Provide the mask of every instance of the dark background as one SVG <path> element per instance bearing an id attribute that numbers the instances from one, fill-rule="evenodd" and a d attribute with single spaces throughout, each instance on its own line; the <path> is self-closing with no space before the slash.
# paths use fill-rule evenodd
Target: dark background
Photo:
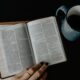
<path id="1" fill-rule="evenodd" d="M 0 0 L 0 21 L 8 21 L 23 20 L 30 20 L 34 19 L 48 16 L 53 15 L 54 15 L 56 10 L 60 5 L 64 4 L 70 6 L 74 6 L 72 5 L 79 4 L 80 2 L 80 0 Z"/>
<path id="2" fill-rule="evenodd" d="M 19 0 L 0 0 L 0 22 L 5 21 L 17 21 L 28 20 L 32 20 L 45 17 L 50 16 L 54 16 L 57 8 L 61 5 L 63 5 L 63 4 L 68 6 L 71 7 L 77 4 L 80 4 L 80 0 L 66 0 L 68 1 L 64 0 L 21 0 L 23 1 Z M 80 38 L 79 40 L 74 42 L 70 42 L 65 39 L 62 34 L 61 35 L 63 42 L 64 47 L 66 54 L 67 58 L 67 62 L 62 63 L 54 65 L 48 68 L 48 74 L 49 72 L 48 79 L 49 80 L 67 80 L 72 79 L 70 80 L 74 79 L 78 80 L 80 77 L 80 54 L 79 56 L 80 52 Z"/>

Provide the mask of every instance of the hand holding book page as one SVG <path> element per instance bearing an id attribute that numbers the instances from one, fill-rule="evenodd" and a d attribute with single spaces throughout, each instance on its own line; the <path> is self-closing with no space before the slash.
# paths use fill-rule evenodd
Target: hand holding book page
<path id="1" fill-rule="evenodd" d="M 59 8 L 58 9 L 56 12 L 56 16 L 60 18 L 59 20 L 61 23 L 61 31 L 63 35 L 67 40 L 71 41 L 75 41 L 80 38 L 80 5 L 75 5 L 77 6 L 73 6 L 73 7 L 69 9 L 65 6 L 62 6 Z M 61 16 L 61 14 L 62 14 L 62 15 Z M 63 15 L 64 15 L 64 16 L 63 17 Z M 61 19 L 61 17 L 62 17 L 62 18 Z"/>
<path id="2" fill-rule="evenodd" d="M 18 73 L 24 69 L 31 66 L 32 65 L 43 61 L 45 62 L 49 62 L 50 64 L 51 65 L 59 63 L 66 61 L 66 58 L 65 53 L 63 48 L 62 43 L 59 32 L 57 24 L 56 19 L 55 17 L 46 17 L 48 18 L 38 19 L 40 20 L 31 21 L 27 23 L 24 23 L 12 25 L 0 25 L 0 67 L 1 75 L 4 79 L 4 77 L 8 77 L 14 75 Z"/>
<path id="3" fill-rule="evenodd" d="M 11 77 L 4 79 L 1 80 L 38 80 L 36 79 L 41 80 L 46 80 L 47 76 L 48 75 L 46 70 L 48 67 L 48 63 L 46 62 L 42 62 L 40 63 L 35 65 L 28 69 L 24 70 L 18 74 L 12 77 Z"/>

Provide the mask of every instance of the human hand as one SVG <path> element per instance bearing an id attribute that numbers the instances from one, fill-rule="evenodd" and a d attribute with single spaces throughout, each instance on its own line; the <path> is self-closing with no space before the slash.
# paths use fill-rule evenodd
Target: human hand
<path id="1" fill-rule="evenodd" d="M 43 63 L 43 62 L 39 64 L 37 64 L 28 69 L 23 71 L 15 76 L 14 75 L 14 80 L 46 80 L 47 74 L 46 70 L 48 66 L 48 63 Z"/>

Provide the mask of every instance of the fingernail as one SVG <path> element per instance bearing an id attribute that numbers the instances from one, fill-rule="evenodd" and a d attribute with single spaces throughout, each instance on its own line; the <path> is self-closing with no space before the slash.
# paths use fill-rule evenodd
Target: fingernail
<path id="1" fill-rule="evenodd" d="M 45 62 L 40 62 L 41 65 L 45 64 L 43 63 Z"/>
<path id="2" fill-rule="evenodd" d="M 44 63 L 47 65 L 49 65 L 49 63 L 47 62 Z"/>

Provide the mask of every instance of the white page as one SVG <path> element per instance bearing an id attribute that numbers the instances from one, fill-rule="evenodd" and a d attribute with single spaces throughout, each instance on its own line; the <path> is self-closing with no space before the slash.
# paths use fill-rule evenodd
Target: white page
<path id="1" fill-rule="evenodd" d="M 28 28 L 32 44 L 33 50 L 34 52 L 33 53 L 35 57 L 35 62 L 38 63 L 42 61 L 48 62 L 51 64 L 49 65 L 54 64 L 66 61 L 66 58 L 64 50 L 62 44 L 60 36 L 58 29 L 58 28 L 55 17 L 47 17 L 49 18 L 45 18 L 37 20 L 30 22 L 26 25 L 28 25 Z"/>
<path id="2" fill-rule="evenodd" d="M 33 63 L 30 49 L 28 41 L 28 37 L 26 36 L 28 36 L 26 32 L 25 27 L 27 25 L 23 24 L 17 24 L 15 25 L 6 25 L 4 26 L 0 25 L 0 44 L 1 42 L 0 47 L 1 51 L 0 52 L 0 57 L 1 55 L 0 59 L 0 63 L 1 73 L 2 77 L 5 77 L 19 73 L 19 72 L 25 68 L 26 68 L 32 65 Z"/>

